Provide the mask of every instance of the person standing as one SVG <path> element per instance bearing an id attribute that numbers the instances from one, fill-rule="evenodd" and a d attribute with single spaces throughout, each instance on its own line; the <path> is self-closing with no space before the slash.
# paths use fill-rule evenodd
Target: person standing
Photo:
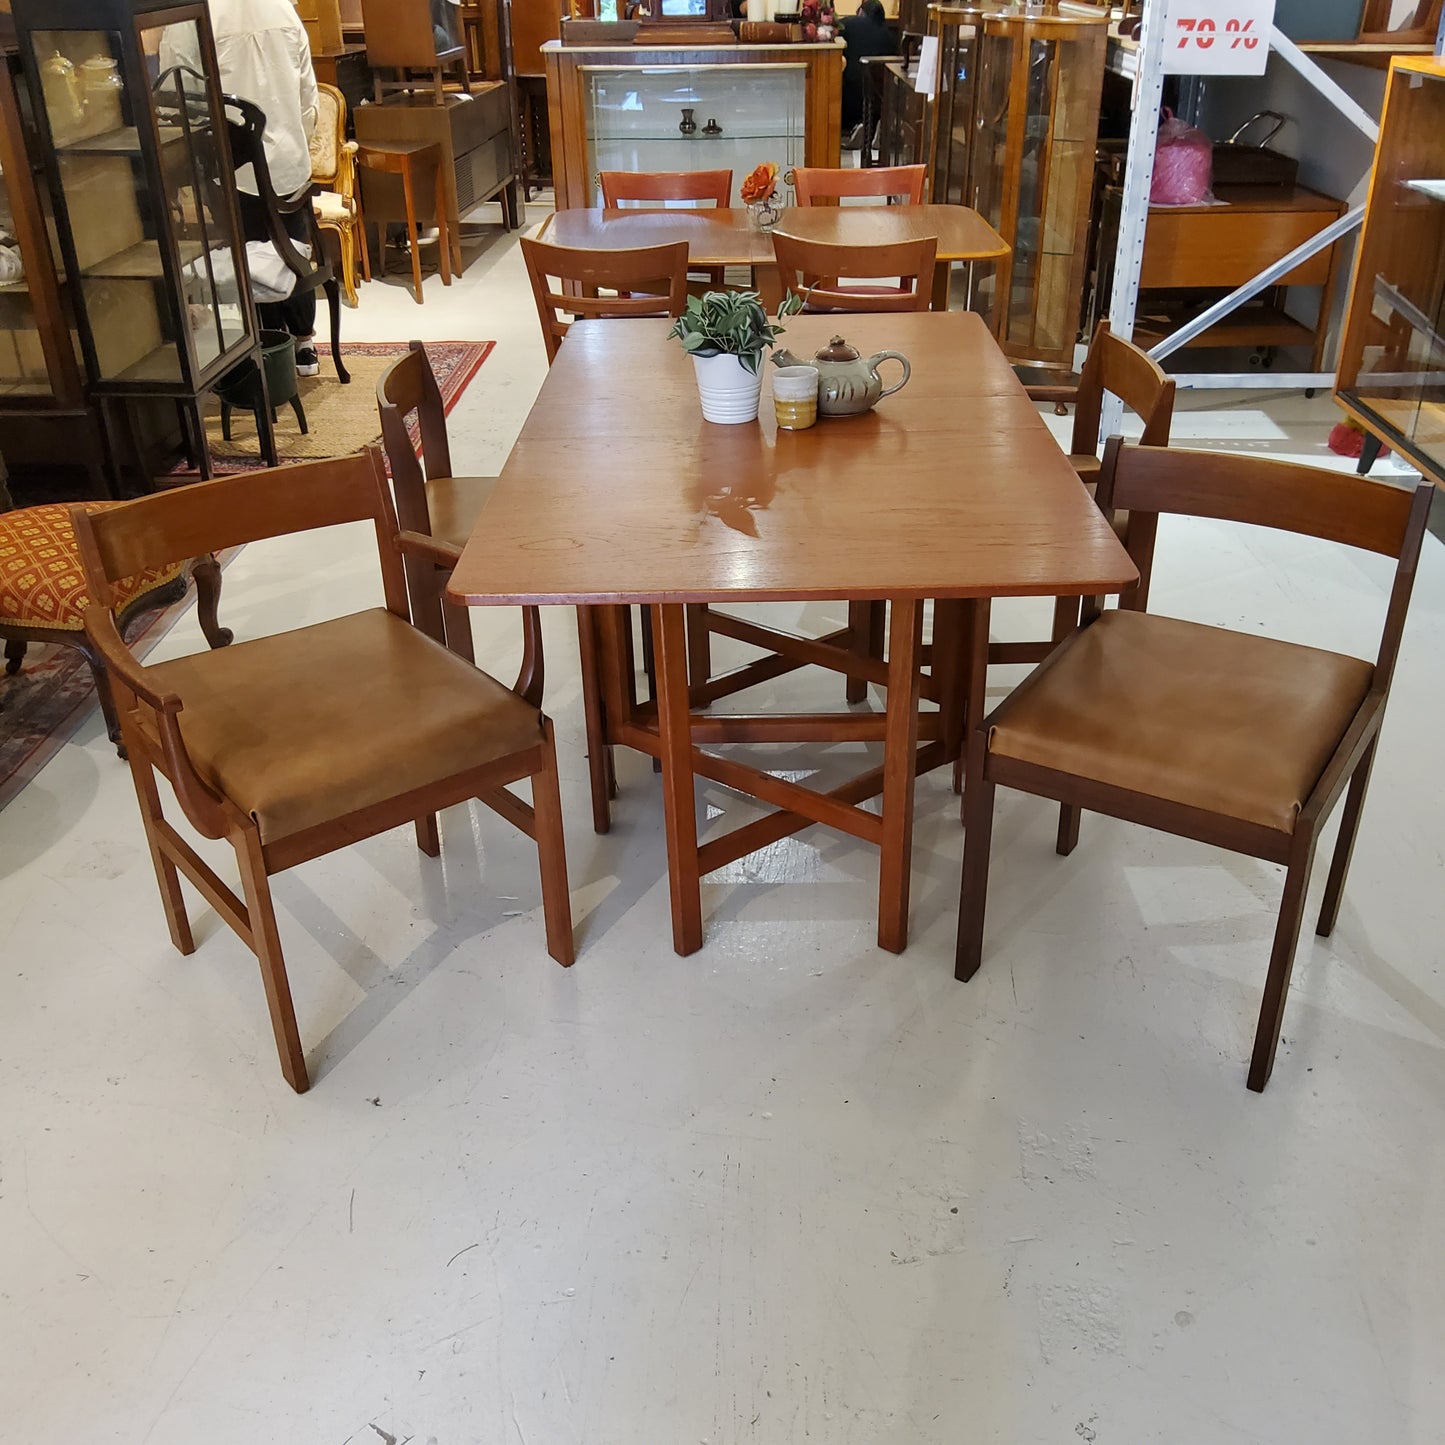
<path id="1" fill-rule="evenodd" d="M 840 28 L 845 44 L 845 65 L 842 83 L 842 127 L 847 149 L 856 150 L 871 143 L 872 137 L 863 135 L 865 68 L 862 63 L 864 57 L 893 54 L 895 43 L 888 29 L 882 0 L 862 0 L 857 13 L 842 20 Z"/>
<path id="2" fill-rule="evenodd" d="M 311 185 L 310 139 L 318 117 L 319 97 L 306 33 L 293 0 L 207 0 L 219 64 L 220 90 L 255 103 L 265 114 L 264 149 L 274 189 L 282 200 L 295 195 Z M 282 302 L 257 305 L 262 326 L 288 332 L 295 340 L 298 375 L 313 376 L 320 372 L 315 342 L 316 296 L 309 287 Z M 249 166 L 236 173 L 242 227 L 247 241 L 269 241 L 266 213 Z M 201 70 L 194 25 L 168 26 L 161 48 L 162 70 L 180 63 Z M 310 234 L 304 209 L 283 218 L 290 237 L 309 244 Z"/>

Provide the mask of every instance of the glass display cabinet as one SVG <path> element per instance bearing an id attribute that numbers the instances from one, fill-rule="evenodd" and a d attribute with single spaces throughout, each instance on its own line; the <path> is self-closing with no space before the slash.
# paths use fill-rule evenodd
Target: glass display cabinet
<path id="1" fill-rule="evenodd" d="M 935 203 L 971 205 L 970 172 L 971 142 L 973 136 L 976 60 L 984 13 L 978 6 L 933 5 L 929 9 L 929 32 L 938 43 L 938 75 L 934 99 L 928 110 L 926 158 L 929 169 L 929 200 Z"/>
<path id="2" fill-rule="evenodd" d="M 1079 333 L 1093 171 L 1108 34 L 1107 18 L 987 13 L 976 46 L 973 137 L 968 173 L 973 205 L 1011 245 L 1011 252 L 975 288 L 979 309 L 992 314 L 995 331 L 1006 354 L 1016 361 L 1051 367 L 1071 367 Z"/>
<path id="3" fill-rule="evenodd" d="M 736 186 L 756 164 L 776 160 L 782 173 L 794 165 L 837 166 L 840 159 L 842 42 L 755 44 L 652 44 L 640 29 L 635 40 L 616 44 L 553 42 L 544 45 L 556 207 L 560 210 L 601 204 L 597 176 L 600 170 L 682 170 L 732 168 Z M 623 28 L 598 24 L 600 32 Z"/>
<path id="4" fill-rule="evenodd" d="M 1392 61 L 1363 235 L 1360 243 L 1337 375 L 1336 399 L 1371 435 L 1360 469 L 1366 471 L 1384 442 L 1445 486 L 1445 61 L 1414 57 Z"/>
<path id="5" fill-rule="evenodd" d="M 806 65 L 581 67 L 587 108 L 587 171 L 592 187 L 587 204 L 602 205 L 596 178 L 599 171 L 682 171 L 731 168 L 736 186 L 760 162 L 777 161 L 781 174 L 804 161 Z"/>
<path id="6" fill-rule="evenodd" d="M 192 431 L 192 451 L 207 471 L 199 399 L 221 375 L 258 350 L 207 6 L 166 0 L 14 0 L 18 40 L 40 132 L 62 256 L 92 392 L 173 397 Z"/>

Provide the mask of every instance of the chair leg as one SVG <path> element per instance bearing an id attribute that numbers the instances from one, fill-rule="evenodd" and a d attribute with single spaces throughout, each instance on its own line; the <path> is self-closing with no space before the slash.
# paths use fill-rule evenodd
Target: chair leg
<path id="1" fill-rule="evenodd" d="M 647 688 L 646 698 L 649 702 L 657 697 L 655 660 L 652 621 L 652 608 L 645 604 L 638 607 L 641 624 L 641 649 L 643 670 Z M 631 639 L 631 610 L 628 608 L 628 632 L 629 644 Z"/>
<path id="2" fill-rule="evenodd" d="M 221 569 L 215 557 L 209 553 L 196 561 L 191 571 L 196 584 L 198 621 L 208 645 L 213 649 L 229 645 L 233 639 L 233 632 L 219 624 L 218 610 L 222 579 Z"/>
<path id="3" fill-rule="evenodd" d="M 708 618 L 709 608 L 707 603 L 689 604 L 685 610 L 689 681 L 690 687 L 703 687 L 710 680 L 712 669 L 710 644 L 711 632 Z M 650 629 L 645 623 L 643 633 L 644 643 L 648 640 Z"/>
<path id="4" fill-rule="evenodd" d="M 301 434 L 305 435 L 309 434 L 309 423 L 301 400 L 299 395 L 292 398 L 289 403 L 296 417 Z"/>
<path id="5" fill-rule="evenodd" d="M 14 676 L 20 671 L 28 648 L 27 641 L 17 638 L 6 639 L 4 650 L 5 664 L 5 676 Z"/>
<path id="6" fill-rule="evenodd" d="M 344 225 L 337 230 L 339 244 L 342 288 L 343 297 L 347 305 L 353 308 L 357 307 L 359 302 L 356 284 L 356 238 L 354 228 Z"/>
<path id="7" fill-rule="evenodd" d="M 606 743 L 599 660 L 591 609 L 577 607 L 580 666 L 583 694 L 587 754 L 591 792 L 594 832 L 605 835 L 610 829 L 610 801 L 614 794 L 612 771 L 609 765 L 610 748 Z"/>
<path id="8" fill-rule="evenodd" d="M 561 802 L 552 721 L 543 718 L 543 768 L 532 777 L 533 805 L 548 953 L 560 964 L 567 968 L 575 961 L 575 951 Z"/>
<path id="9" fill-rule="evenodd" d="M 872 620 L 873 603 L 866 601 L 849 601 L 848 606 L 848 623 L 850 635 L 850 651 L 861 657 L 871 656 Z M 850 676 L 846 680 L 846 701 L 851 704 L 865 701 L 868 695 L 868 682 L 865 678 Z"/>
<path id="10" fill-rule="evenodd" d="M 354 229 L 357 249 L 360 255 L 362 278 L 365 282 L 370 283 L 372 279 L 372 274 L 369 239 L 364 221 L 359 216 Z"/>
<path id="11" fill-rule="evenodd" d="M 415 831 L 418 848 L 429 857 L 438 857 L 440 852 L 440 843 L 437 814 L 429 813 L 415 820 Z"/>
<path id="12" fill-rule="evenodd" d="M 259 962 L 282 1073 L 294 1091 L 304 1093 L 309 1087 L 309 1079 L 298 1030 L 258 830 L 249 827 L 241 836 L 233 838 L 252 936 L 252 946 Z"/>
<path id="13" fill-rule="evenodd" d="M 1340 825 L 1316 930 L 1318 937 L 1330 937 L 1336 922 L 1368 786 L 1378 738 L 1376 738 L 1361 757 L 1354 771 L 1341 815 Z"/>
<path id="14" fill-rule="evenodd" d="M 350 374 L 344 363 L 341 342 L 341 321 L 340 288 L 335 276 L 330 276 L 322 286 L 328 303 L 333 361 L 340 383 L 344 385 L 349 384 L 351 380 Z"/>
<path id="15" fill-rule="evenodd" d="M 79 634 L 72 644 L 82 653 L 90 667 L 108 738 L 116 746 L 119 757 L 126 758 L 126 752 L 122 739 L 118 717 L 108 673 L 104 660 L 100 653 L 90 645 L 86 634 Z"/>
<path id="16" fill-rule="evenodd" d="M 142 814 L 143 823 L 171 939 L 178 952 L 186 956 L 194 952 L 195 946 L 181 890 L 178 869 L 160 845 L 157 827 L 163 816 L 159 794 L 151 764 L 143 758 L 131 758 L 129 762 Z"/>
<path id="17" fill-rule="evenodd" d="M 1301 925 L 1315 846 L 1314 836 L 1297 834 L 1288 867 L 1247 1082 L 1250 1090 L 1262 1093 L 1272 1072 Z"/>
<path id="18" fill-rule="evenodd" d="M 232 441 L 232 404 L 223 400 L 221 408 L 221 427 L 223 439 L 228 443 Z"/>
<path id="19" fill-rule="evenodd" d="M 442 605 L 444 625 L 447 645 L 453 652 L 471 662 L 475 661 L 474 640 L 471 628 L 471 616 L 469 608 L 451 603 L 443 598 Z M 444 574 L 438 572 L 438 589 L 442 588 Z"/>
<path id="20" fill-rule="evenodd" d="M 1061 804 L 1056 842 L 1056 852 L 1061 856 L 1069 856 L 1076 848 L 1079 838 L 1081 810 L 1077 805 Z"/>
<path id="21" fill-rule="evenodd" d="M 1060 597 L 1055 599 L 1054 616 L 1051 633 L 1051 640 L 1056 646 L 1078 628 L 1080 616 L 1082 599 L 1078 597 Z"/>
<path id="22" fill-rule="evenodd" d="M 981 963 L 993 820 L 995 785 L 986 779 L 984 772 L 987 754 L 987 736 L 978 730 L 966 740 L 966 782 L 963 805 L 965 837 L 956 950 L 955 978 L 966 982 L 977 973 Z"/>
<path id="23" fill-rule="evenodd" d="M 412 624 L 436 642 L 446 645 L 447 639 L 441 587 L 435 565 L 424 558 L 409 556 L 403 558 Z"/>

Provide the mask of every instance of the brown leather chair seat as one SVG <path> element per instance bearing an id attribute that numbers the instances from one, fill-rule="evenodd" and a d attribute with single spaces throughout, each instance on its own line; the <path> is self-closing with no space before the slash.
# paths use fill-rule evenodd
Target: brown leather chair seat
<path id="1" fill-rule="evenodd" d="M 425 487 L 427 509 L 431 524 L 431 536 L 438 541 L 459 547 L 465 546 L 474 529 L 479 512 L 495 487 L 496 479 L 492 477 L 439 477 L 426 480 Z"/>
<path id="2" fill-rule="evenodd" d="M 1006 702 L 989 736 L 990 753 L 1291 833 L 1297 816 L 1371 684 L 1374 665 L 1354 658 L 1266 638 L 1135 611 L 1117 609 L 1066 641 L 1054 664 L 1039 673 Z"/>
<path id="3" fill-rule="evenodd" d="M 190 759 L 203 779 L 255 817 L 265 844 L 541 744 L 540 714 L 521 697 L 385 609 L 375 609 L 284 633 L 230 645 L 219 668 L 207 653 L 153 665 L 146 670 L 160 690 L 173 690 L 185 700 L 178 722 Z"/>

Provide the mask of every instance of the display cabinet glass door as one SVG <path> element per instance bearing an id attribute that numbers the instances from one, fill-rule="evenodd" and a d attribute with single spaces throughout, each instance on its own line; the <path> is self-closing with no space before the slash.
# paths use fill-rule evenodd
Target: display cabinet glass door
<path id="1" fill-rule="evenodd" d="M 101 386 L 187 391 L 199 390 L 227 354 L 250 341 L 251 328 L 237 276 L 239 245 L 224 132 L 202 71 L 200 23 L 193 19 L 167 24 L 139 25 L 131 64 L 127 64 L 125 36 L 116 30 L 37 30 L 29 36 L 55 155 L 57 185 L 78 284 L 78 310 L 93 377 Z"/>
<path id="2" fill-rule="evenodd" d="M 1385 439 L 1438 479 L 1445 480 L 1445 74 L 1394 73 L 1386 114 L 1387 132 L 1380 145 L 1365 238 L 1357 268 L 1347 355 L 1341 360 L 1343 398 L 1379 423 Z"/>
<path id="3" fill-rule="evenodd" d="M 733 170 L 735 206 L 741 203 L 735 191 L 752 168 L 767 161 L 778 162 L 780 174 L 804 162 L 806 71 L 805 64 L 727 65 L 686 67 L 582 67 L 587 124 L 587 169 L 591 205 L 601 205 L 596 176 L 601 170 L 648 171 Z"/>
<path id="4" fill-rule="evenodd" d="M 49 370 L 31 292 L 31 278 L 27 276 L 26 261 L 17 233 L 18 229 L 11 193 L 12 178 L 0 166 L 0 399 L 16 397 L 48 398 L 52 393 Z M 17 188 L 29 178 L 13 177 Z"/>

